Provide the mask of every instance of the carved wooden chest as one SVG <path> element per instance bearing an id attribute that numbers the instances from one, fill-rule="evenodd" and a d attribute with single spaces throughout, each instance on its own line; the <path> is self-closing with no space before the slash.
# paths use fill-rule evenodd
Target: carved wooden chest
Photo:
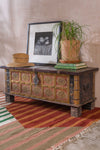
<path id="1" fill-rule="evenodd" d="M 97 69 L 99 68 L 89 68 L 78 70 L 74 70 L 54 69 L 54 67 L 48 66 L 41 66 L 16 68 L 2 66 L 1 68 L 5 69 L 5 73 L 6 77 L 5 82 L 6 86 L 5 87 L 6 101 L 14 101 L 14 96 L 16 95 L 31 98 L 38 100 L 41 100 L 64 105 L 71 106 L 71 116 L 73 116 L 77 117 L 81 115 L 82 111 L 82 107 L 84 104 L 84 107 L 88 109 L 92 109 L 94 108 L 95 98 L 95 91 L 94 87 L 95 81 L 95 71 L 99 70 Z"/>

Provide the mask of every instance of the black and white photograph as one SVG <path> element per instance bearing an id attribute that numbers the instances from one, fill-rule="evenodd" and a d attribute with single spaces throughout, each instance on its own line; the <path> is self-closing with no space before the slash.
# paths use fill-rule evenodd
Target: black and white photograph
<path id="1" fill-rule="evenodd" d="M 27 53 L 29 56 L 29 61 L 30 63 L 43 64 L 56 64 L 58 59 L 58 55 L 59 43 L 60 39 L 56 37 L 61 37 L 59 36 L 60 34 L 60 30 L 61 22 L 59 21 L 55 21 L 53 22 L 45 22 L 33 23 L 29 23 L 28 26 L 28 32 L 27 49 Z"/>
<path id="2" fill-rule="evenodd" d="M 35 34 L 35 38 L 34 51 L 34 55 L 51 55 L 52 53 L 52 44 L 53 32 L 36 32 Z"/>

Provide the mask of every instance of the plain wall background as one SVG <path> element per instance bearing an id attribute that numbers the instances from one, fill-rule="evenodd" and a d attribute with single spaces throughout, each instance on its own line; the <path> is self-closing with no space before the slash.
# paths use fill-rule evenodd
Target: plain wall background
<path id="1" fill-rule="evenodd" d="M 48 0 L 0 0 L 0 66 L 2 65 L 6 65 L 12 61 L 12 55 L 13 53 L 22 52 L 26 53 L 27 41 L 27 23 L 38 22 L 54 21 L 61 20 L 65 20 L 69 19 L 71 20 L 75 20 L 81 24 L 84 25 L 88 25 L 88 30 L 86 30 L 87 35 L 85 44 L 82 48 L 81 50 L 82 60 L 86 62 L 87 62 L 88 66 L 91 66 L 100 68 L 100 0 Z M 100 88 L 100 71 L 96 73 L 95 92 L 95 94 L 97 98 L 96 105 L 100 107 L 100 94 L 99 90 Z M 0 70 L 0 91 L 4 90 L 4 70 Z"/>

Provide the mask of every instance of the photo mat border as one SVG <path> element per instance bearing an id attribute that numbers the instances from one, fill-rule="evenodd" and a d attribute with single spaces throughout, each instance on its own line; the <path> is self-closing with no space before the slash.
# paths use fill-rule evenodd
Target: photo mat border
<path id="1" fill-rule="evenodd" d="M 27 52 L 26 52 L 29 56 L 29 62 L 36 64 L 42 65 L 40 64 L 46 65 L 51 64 L 49 65 L 53 65 L 57 63 L 58 61 L 58 54 L 60 39 L 60 35 L 59 37 L 61 30 L 61 21 L 52 21 L 48 22 L 44 22 L 30 23 L 28 25 L 27 42 Z M 54 56 L 51 55 L 49 58 L 48 55 L 44 56 L 44 54 L 42 60 L 41 57 L 43 56 L 37 55 L 38 60 L 37 58 L 36 60 L 34 53 L 33 56 L 30 56 L 31 53 L 30 50 L 31 52 L 30 47 L 30 41 L 31 43 L 30 39 L 31 29 L 29 29 L 33 27 L 33 31 L 37 26 L 40 28 L 44 26 L 45 27 L 49 27 L 51 25 L 55 25 L 58 24 L 58 28 L 53 31 L 53 30 L 51 31 L 55 34 L 54 32 L 58 32 L 56 33 L 59 38 L 57 40 L 56 37 L 55 38 L 53 34 L 53 39 L 54 37 L 53 41 L 54 39 L 53 44 L 53 50 L 52 48 L 53 54 L 55 51 L 56 55 Z M 43 33 L 44 32 L 50 32 L 43 29 L 41 29 Z M 50 57 L 50 61 L 53 57 L 54 60 L 50 62 L 49 59 Z M 56 42 L 56 49 L 55 47 L 54 43 L 55 44 Z M 34 33 L 36 32 L 38 31 L 34 31 Z M 35 42 L 34 39 L 33 42 Z M 48 61 L 46 60 L 47 58 L 48 60 Z M 35 36 L 34 34 L 33 36 Z M 34 49 L 33 50 L 34 52 Z"/>

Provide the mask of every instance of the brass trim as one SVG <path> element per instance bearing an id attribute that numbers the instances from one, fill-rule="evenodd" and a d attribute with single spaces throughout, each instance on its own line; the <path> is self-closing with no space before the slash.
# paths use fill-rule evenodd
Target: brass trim
<path id="1" fill-rule="evenodd" d="M 78 105 L 79 103 L 80 105 L 80 82 L 79 84 L 80 80 L 79 76 L 74 76 L 74 93 L 73 100 L 74 104 Z"/>

